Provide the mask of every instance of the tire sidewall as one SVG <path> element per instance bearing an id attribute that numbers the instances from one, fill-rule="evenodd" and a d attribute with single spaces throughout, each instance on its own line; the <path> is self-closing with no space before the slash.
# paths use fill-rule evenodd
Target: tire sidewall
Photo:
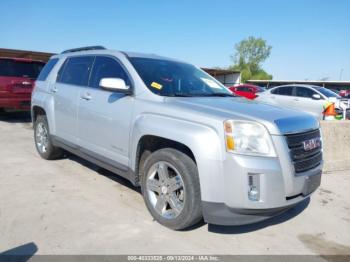
<path id="1" fill-rule="evenodd" d="M 46 116 L 41 116 L 41 115 L 37 117 L 37 118 L 34 125 L 34 136 L 35 146 L 40 156 L 45 159 L 50 159 L 50 157 L 52 154 L 53 150 L 53 146 L 50 134 L 50 132 Z M 45 153 L 42 153 L 39 149 L 37 145 L 37 138 L 36 134 L 37 130 L 37 127 L 39 123 L 43 123 L 48 133 L 48 144 L 47 149 Z"/>
<path id="2" fill-rule="evenodd" d="M 143 175 L 141 179 L 141 187 L 144 200 L 148 209 L 154 218 L 161 224 L 173 229 L 178 230 L 183 229 L 193 224 L 191 221 L 199 221 L 201 217 L 201 208 L 200 192 L 198 192 L 199 185 L 198 172 L 195 163 L 186 155 L 174 149 L 161 149 L 151 154 L 145 162 Z M 146 188 L 147 176 L 150 168 L 156 163 L 161 161 L 168 162 L 178 170 L 183 181 L 184 185 L 185 194 L 184 207 L 180 214 L 175 219 L 167 219 L 158 214 L 150 202 Z M 195 210 L 200 209 L 200 212 Z"/>

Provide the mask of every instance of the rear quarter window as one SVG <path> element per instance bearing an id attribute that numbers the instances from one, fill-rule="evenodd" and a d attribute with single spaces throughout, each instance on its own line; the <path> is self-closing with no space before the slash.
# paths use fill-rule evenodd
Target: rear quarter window
<path id="1" fill-rule="evenodd" d="M 55 65 L 56 65 L 59 59 L 55 58 L 54 59 L 50 59 L 48 62 L 41 71 L 37 79 L 39 81 L 45 81 Z"/>

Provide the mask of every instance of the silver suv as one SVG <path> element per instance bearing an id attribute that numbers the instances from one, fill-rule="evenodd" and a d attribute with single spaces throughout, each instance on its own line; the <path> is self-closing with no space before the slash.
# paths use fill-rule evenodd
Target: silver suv
<path id="1" fill-rule="evenodd" d="M 225 86 L 198 68 L 187 63 L 154 55 L 114 51 L 98 46 L 68 50 L 52 57 L 40 74 L 32 96 L 32 114 L 36 148 L 43 159 L 56 159 L 63 156 L 64 149 L 130 180 L 133 185 L 141 187 L 145 203 L 152 216 L 161 224 L 176 230 L 187 228 L 203 219 L 209 223 L 225 225 L 239 225 L 252 223 L 266 219 L 287 210 L 307 198 L 320 184 L 322 169 L 322 147 L 318 120 L 308 114 L 263 104 L 233 96 Z"/>

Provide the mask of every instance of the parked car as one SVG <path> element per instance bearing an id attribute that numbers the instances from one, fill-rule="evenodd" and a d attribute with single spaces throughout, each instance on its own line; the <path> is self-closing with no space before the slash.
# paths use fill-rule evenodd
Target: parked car
<path id="1" fill-rule="evenodd" d="M 346 98 L 350 98 L 350 89 L 346 90 L 341 90 L 339 91 L 339 95 Z"/>
<path id="2" fill-rule="evenodd" d="M 318 119 L 322 119 L 323 117 L 324 106 L 326 102 L 334 99 L 339 102 L 340 96 L 328 89 L 322 87 L 310 85 L 300 85 L 293 84 L 287 85 L 279 86 L 269 89 L 264 92 L 260 94 L 257 100 L 267 103 L 297 110 L 304 111 L 313 115 Z"/>
<path id="3" fill-rule="evenodd" d="M 245 97 L 249 99 L 255 99 L 258 95 L 258 93 L 265 91 L 265 88 L 259 86 L 247 84 L 243 84 L 239 85 L 233 86 L 229 88 L 234 94 Z"/>
<path id="4" fill-rule="evenodd" d="M 32 97 L 32 114 L 36 149 L 43 159 L 55 159 L 61 157 L 65 149 L 130 180 L 133 185 L 140 186 L 146 206 L 156 221 L 172 229 L 184 229 L 200 221 L 202 217 L 209 223 L 227 225 L 249 224 L 266 219 L 287 210 L 308 198 L 320 184 L 322 169 L 322 149 L 318 120 L 307 114 L 258 103 L 233 96 L 229 90 L 214 78 L 193 65 L 168 58 L 152 55 L 108 50 L 101 47 L 90 47 L 65 51 L 52 57 L 39 76 Z"/>
<path id="5" fill-rule="evenodd" d="M 31 95 L 33 88 L 35 80 L 43 67 L 45 63 L 41 61 L 37 61 L 29 59 L 17 58 L 8 58 L 0 57 L 0 109 L 20 109 L 29 110 L 30 108 Z"/>

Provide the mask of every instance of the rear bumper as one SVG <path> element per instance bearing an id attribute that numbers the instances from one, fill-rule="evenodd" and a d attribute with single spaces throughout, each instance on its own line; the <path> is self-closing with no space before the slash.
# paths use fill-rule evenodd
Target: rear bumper
<path id="1" fill-rule="evenodd" d="M 29 110 L 30 108 L 31 101 L 31 97 L 29 94 L 29 96 L 17 98 L 0 98 L 0 108 L 15 109 L 25 110 Z"/>
<path id="2" fill-rule="evenodd" d="M 297 204 L 277 208 L 265 209 L 235 209 L 229 207 L 223 203 L 218 203 L 208 202 L 202 201 L 203 216 L 205 221 L 210 224 L 223 225 L 230 226 L 239 225 L 243 225 L 255 223 L 266 220 L 273 217 L 283 213 L 288 210 L 292 208 Z"/>

